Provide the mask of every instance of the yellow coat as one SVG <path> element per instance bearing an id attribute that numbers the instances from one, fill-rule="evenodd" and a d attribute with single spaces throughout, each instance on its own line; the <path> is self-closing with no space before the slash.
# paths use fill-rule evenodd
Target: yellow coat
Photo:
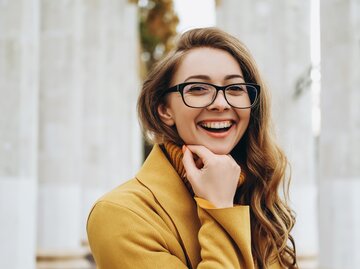
<path id="1" fill-rule="evenodd" d="M 204 200 L 198 198 L 194 200 L 183 182 L 158 145 L 155 146 L 136 177 L 108 193 L 97 201 L 89 216 L 87 227 L 88 236 L 90 247 L 98 269 L 153 269 L 157 268 L 174 269 L 197 268 L 201 269 L 243 268 L 250 269 L 254 267 L 251 251 L 251 240 L 249 206 L 236 206 L 232 208 L 218 209 L 213 208 Z M 270 267 L 272 269 L 281 268 L 277 263 Z"/>

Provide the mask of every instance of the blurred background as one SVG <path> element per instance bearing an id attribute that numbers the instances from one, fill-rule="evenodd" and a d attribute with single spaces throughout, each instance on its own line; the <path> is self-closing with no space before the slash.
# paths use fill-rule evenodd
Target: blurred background
<path id="1" fill-rule="evenodd" d="M 360 0 L 170 0 L 0 0 L 0 269 L 87 269 L 94 268 L 86 237 L 86 219 L 94 201 L 104 193 L 132 177 L 140 167 L 148 149 L 143 141 L 136 114 L 136 101 L 142 81 L 150 67 L 170 49 L 177 34 L 194 27 L 217 26 L 239 38 L 247 45 L 255 58 L 272 94 L 273 119 L 279 143 L 288 155 L 292 167 L 291 204 L 297 214 L 297 222 L 293 232 L 297 245 L 297 251 L 301 269 L 360 269 L 360 67 Z"/>

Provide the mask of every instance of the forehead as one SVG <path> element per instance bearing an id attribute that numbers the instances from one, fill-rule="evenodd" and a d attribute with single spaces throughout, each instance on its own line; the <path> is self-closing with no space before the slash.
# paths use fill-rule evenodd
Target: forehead
<path id="1" fill-rule="evenodd" d="M 231 54 L 226 51 L 220 49 L 212 48 L 202 47 L 200 48 L 195 48 L 189 51 L 182 59 L 172 79 L 174 83 L 180 83 L 185 81 L 188 77 L 196 75 L 204 75 L 209 77 L 213 81 L 222 81 L 226 76 L 231 75 L 238 75 L 242 76 L 242 72 L 239 64 L 235 58 Z"/>

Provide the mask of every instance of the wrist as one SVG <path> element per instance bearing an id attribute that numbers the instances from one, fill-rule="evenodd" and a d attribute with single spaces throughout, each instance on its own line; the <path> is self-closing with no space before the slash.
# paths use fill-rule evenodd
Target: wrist
<path id="1" fill-rule="evenodd" d="M 199 206 L 206 209 L 215 209 L 226 208 L 230 208 L 234 206 L 233 203 L 215 203 L 207 199 L 196 196 L 194 198 Z"/>
<path id="2" fill-rule="evenodd" d="M 233 203 L 233 201 L 219 201 L 212 199 L 208 199 L 209 202 L 216 208 L 230 208 L 234 206 Z"/>
<path id="3" fill-rule="evenodd" d="M 232 208 L 234 206 L 232 202 L 231 203 L 227 202 L 228 203 L 214 203 L 214 205 L 215 207 L 220 209 L 221 208 Z"/>

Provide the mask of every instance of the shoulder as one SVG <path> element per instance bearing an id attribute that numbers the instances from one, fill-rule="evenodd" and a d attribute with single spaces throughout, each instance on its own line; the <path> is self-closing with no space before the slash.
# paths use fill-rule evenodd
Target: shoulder
<path id="1" fill-rule="evenodd" d="M 174 238 L 176 231 L 169 217 L 161 206 L 157 201 L 152 192 L 138 180 L 134 178 L 107 193 L 96 201 L 88 217 L 87 224 L 87 230 L 89 242 L 92 248 L 110 246 L 116 242 L 115 237 L 122 237 L 122 247 L 125 247 L 127 243 L 136 241 L 140 238 L 147 238 L 145 242 L 156 242 L 165 248 L 167 244 L 165 239 Z"/>
<path id="2" fill-rule="evenodd" d="M 113 212 L 114 211 L 128 212 L 132 212 L 139 215 L 143 215 L 141 211 L 148 209 L 151 205 L 156 204 L 156 200 L 154 196 L 150 190 L 139 181 L 135 178 L 130 180 L 115 188 L 104 195 L 96 201 L 90 213 L 90 217 L 95 210 L 101 210 L 103 211 L 111 208 Z"/>
<path id="3" fill-rule="evenodd" d="M 115 188 L 107 193 L 95 202 L 89 214 L 87 222 L 87 229 L 90 234 L 101 232 L 103 230 L 102 236 L 109 235 L 114 231 L 118 232 L 118 228 L 121 227 L 125 229 L 134 229 L 136 225 L 145 226 L 149 229 L 152 227 L 157 226 L 154 220 L 158 218 L 160 208 L 157 204 L 156 200 L 150 190 L 134 178 Z"/>

